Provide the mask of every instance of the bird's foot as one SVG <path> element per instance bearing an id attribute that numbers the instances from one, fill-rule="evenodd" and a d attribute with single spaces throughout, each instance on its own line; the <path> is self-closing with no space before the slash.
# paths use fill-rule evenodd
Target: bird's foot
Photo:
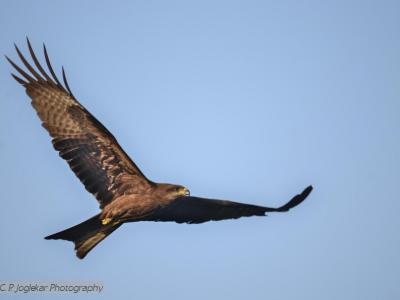
<path id="1" fill-rule="evenodd" d="M 112 220 L 111 218 L 105 218 L 103 219 L 102 220 L 102 224 L 105 225 L 109 224 Z"/>

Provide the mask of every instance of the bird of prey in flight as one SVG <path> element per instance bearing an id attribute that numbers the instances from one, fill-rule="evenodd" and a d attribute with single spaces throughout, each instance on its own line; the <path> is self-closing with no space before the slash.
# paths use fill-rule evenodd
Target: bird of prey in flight
<path id="1" fill-rule="evenodd" d="M 54 148 L 67 163 L 89 192 L 95 196 L 100 205 L 101 212 L 89 219 L 77 225 L 46 237 L 46 239 L 60 239 L 74 242 L 77 257 L 82 259 L 100 242 L 123 224 L 128 222 L 149 221 L 169 221 L 192 224 L 251 216 L 263 216 L 270 212 L 285 212 L 301 203 L 312 192 L 312 186 L 307 187 L 301 194 L 295 196 L 286 204 L 277 208 L 272 208 L 223 200 L 216 200 L 190 196 L 189 189 L 180 185 L 153 182 L 147 178 L 121 147 L 114 136 L 75 98 L 70 89 L 63 68 L 62 73 L 63 85 L 57 77 L 51 65 L 45 46 L 43 44 L 44 56 L 49 73 L 45 71 L 35 54 L 27 38 L 28 49 L 36 69 L 29 63 L 16 46 L 16 51 L 27 71 L 21 68 L 6 56 L 10 64 L 15 68 L 19 75 L 12 74 L 13 78 L 24 87 L 44 127 L 50 134 Z"/>

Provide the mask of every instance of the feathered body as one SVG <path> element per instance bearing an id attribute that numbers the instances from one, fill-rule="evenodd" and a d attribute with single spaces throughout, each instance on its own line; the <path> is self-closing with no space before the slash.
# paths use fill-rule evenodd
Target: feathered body
<path id="1" fill-rule="evenodd" d="M 47 237 L 45 239 L 62 239 L 74 242 L 77 256 L 82 258 L 101 241 L 124 223 L 142 221 L 173 221 L 179 223 L 199 223 L 215 220 L 234 219 L 246 216 L 263 216 L 267 212 L 281 212 L 286 211 L 302 202 L 312 190 L 311 185 L 281 208 L 271 208 L 222 200 L 216 200 L 189 196 L 188 189 L 180 185 L 156 183 L 147 178 L 119 145 L 115 137 L 89 112 L 79 103 L 70 90 L 64 70 L 62 68 L 63 86 L 57 77 L 52 67 L 45 46 L 44 55 L 50 75 L 44 70 L 36 56 L 28 39 L 27 41 L 29 52 L 37 70 L 31 66 L 16 46 L 16 50 L 28 73 L 22 69 L 6 56 L 7 59 L 23 78 L 11 74 L 18 82 L 24 86 L 43 125 L 52 138 L 52 144 L 83 184 L 88 192 L 92 193 L 99 202 L 101 213 L 73 227 Z"/>

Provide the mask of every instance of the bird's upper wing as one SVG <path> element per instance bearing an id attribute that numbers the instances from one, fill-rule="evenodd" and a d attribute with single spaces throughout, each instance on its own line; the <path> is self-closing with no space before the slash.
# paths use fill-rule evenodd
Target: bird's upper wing
<path id="1" fill-rule="evenodd" d="M 119 145 L 117 141 L 111 133 L 75 99 L 68 85 L 64 70 L 62 72 L 65 87 L 61 84 L 51 66 L 45 46 L 44 53 L 47 65 L 51 75 L 47 74 L 36 57 L 28 40 L 28 47 L 33 61 L 38 71 L 33 68 L 27 61 L 15 45 L 17 53 L 30 74 L 19 67 L 12 61 L 6 57 L 11 64 L 25 79 L 12 75 L 18 82 L 24 86 L 41 121 L 43 126 L 50 134 L 54 148 L 58 151 L 60 156 L 67 161 L 70 167 L 90 193 L 94 194 L 100 204 L 101 208 L 120 195 L 139 185 L 144 186 L 152 184 L 144 175 Z"/>
<path id="2" fill-rule="evenodd" d="M 271 208 L 222 200 L 217 200 L 194 197 L 183 197 L 179 198 L 168 206 L 159 210 L 145 220 L 154 221 L 174 221 L 178 223 L 201 223 L 209 221 L 215 221 L 227 219 L 236 219 L 241 217 L 254 216 L 263 216 L 268 212 L 285 212 L 301 203 L 309 195 L 312 190 L 312 186 L 308 186 L 302 193 L 295 196 L 286 204 L 278 208 Z"/>

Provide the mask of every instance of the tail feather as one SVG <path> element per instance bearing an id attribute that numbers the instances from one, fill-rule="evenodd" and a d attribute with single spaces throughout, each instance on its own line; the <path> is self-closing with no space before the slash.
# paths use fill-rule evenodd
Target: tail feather
<path id="1" fill-rule="evenodd" d="M 98 214 L 91 218 L 79 224 L 67 229 L 51 235 L 44 238 L 48 240 L 51 239 L 60 239 L 70 241 L 72 241 L 75 245 L 76 254 L 78 258 L 83 259 L 88 253 L 91 250 L 99 243 L 109 235 L 120 226 L 123 224 L 121 223 L 104 225 L 102 224 Z"/>

